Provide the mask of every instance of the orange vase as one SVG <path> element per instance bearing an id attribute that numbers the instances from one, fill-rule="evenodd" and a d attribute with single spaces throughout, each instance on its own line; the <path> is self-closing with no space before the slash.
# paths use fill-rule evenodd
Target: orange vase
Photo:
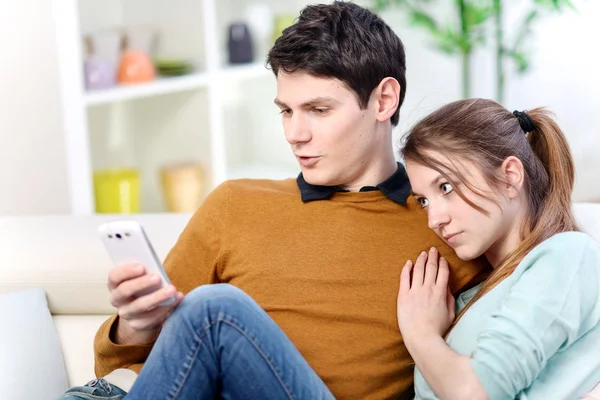
<path id="1" fill-rule="evenodd" d="M 154 64 L 146 52 L 138 50 L 125 50 L 122 54 L 120 61 L 117 80 L 120 84 L 131 84 L 147 82 L 155 79 L 156 75 Z"/>

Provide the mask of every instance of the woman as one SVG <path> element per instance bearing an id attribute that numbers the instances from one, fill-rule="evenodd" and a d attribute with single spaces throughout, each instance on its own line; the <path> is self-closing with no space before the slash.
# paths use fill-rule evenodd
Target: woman
<path id="1" fill-rule="evenodd" d="M 408 260 L 402 272 L 398 302 L 398 321 L 405 343 L 415 362 L 415 390 L 417 399 L 576 399 L 588 392 L 600 379 L 600 245 L 578 230 L 571 211 L 571 196 L 574 180 L 573 162 L 565 136 L 544 109 L 512 113 L 491 100 L 470 99 L 451 103 L 439 109 L 418 123 L 407 135 L 402 151 L 415 199 L 427 214 L 430 227 L 453 248 L 461 259 L 468 260 L 484 255 L 494 269 L 486 281 L 461 295 L 456 301 L 457 319 L 454 301 L 447 288 L 448 264 L 434 249 L 420 255 L 414 264 Z"/>

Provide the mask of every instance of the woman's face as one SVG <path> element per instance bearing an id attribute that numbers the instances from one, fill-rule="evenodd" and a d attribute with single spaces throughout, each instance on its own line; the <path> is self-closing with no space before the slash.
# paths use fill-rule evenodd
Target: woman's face
<path id="1" fill-rule="evenodd" d="M 459 186 L 462 193 L 476 205 L 487 211 L 487 215 L 471 206 L 460 197 L 451 183 L 435 170 L 413 161 L 407 160 L 406 167 L 414 196 L 427 214 L 429 227 L 453 249 L 461 260 L 471 260 L 485 254 L 489 261 L 493 265 L 514 250 L 520 241 L 519 230 L 521 219 L 519 214 L 520 207 L 504 185 L 490 186 L 476 164 L 471 162 L 452 162 L 438 153 L 428 153 L 447 165 L 456 165 L 469 183 L 484 196 L 477 194 L 464 185 Z M 457 178 L 449 174 L 454 182 L 460 182 Z"/>

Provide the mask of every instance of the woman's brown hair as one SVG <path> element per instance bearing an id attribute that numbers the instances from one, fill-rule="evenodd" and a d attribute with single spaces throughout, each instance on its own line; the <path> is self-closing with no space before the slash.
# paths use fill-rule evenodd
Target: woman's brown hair
<path id="1" fill-rule="evenodd" d="M 522 162 L 525 174 L 523 188 L 527 203 L 528 213 L 521 230 L 521 244 L 492 271 L 470 303 L 458 314 L 453 326 L 470 306 L 511 274 L 527 254 L 543 241 L 560 232 L 579 230 L 572 213 L 571 195 L 574 183 L 574 164 L 566 138 L 548 111 L 540 107 L 523 113 L 512 113 L 494 101 L 485 99 L 467 99 L 453 102 L 440 108 L 416 124 L 405 137 L 401 155 L 405 159 L 433 168 L 453 184 L 454 189 L 461 198 L 481 212 L 487 214 L 486 210 L 478 206 L 468 199 L 460 189 L 461 184 L 479 196 L 484 196 L 483 192 L 468 182 L 464 175 L 456 166 L 456 161 L 467 160 L 476 164 L 492 188 L 501 182 L 496 174 L 506 157 L 515 156 Z M 450 164 L 444 163 L 432 156 L 433 152 L 444 155 L 450 160 Z"/>

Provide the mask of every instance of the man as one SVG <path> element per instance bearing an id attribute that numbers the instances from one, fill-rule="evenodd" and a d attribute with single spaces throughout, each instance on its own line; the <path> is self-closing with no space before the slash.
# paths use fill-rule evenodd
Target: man
<path id="1" fill-rule="evenodd" d="M 137 298 L 135 294 L 157 285 L 139 266 L 122 266 L 111 271 L 109 281 L 110 299 L 119 312 L 101 327 L 95 341 L 97 376 L 107 378 L 91 381 L 99 394 L 109 390 L 113 396 L 127 391 L 146 360 L 167 316 L 188 292 L 203 284 L 228 283 L 245 291 L 268 313 L 337 398 L 378 399 L 412 396 L 413 363 L 401 339 L 396 320 L 396 300 L 401 266 L 434 245 L 451 262 L 451 288 L 455 293 L 478 282 L 486 272 L 487 265 L 460 262 L 454 254 L 427 226 L 426 216 L 409 196 L 410 186 L 403 166 L 395 161 L 392 143 L 392 127 L 397 124 L 406 89 L 404 48 L 398 36 L 377 16 L 356 4 L 336 1 L 332 4 L 308 6 L 301 13 L 298 22 L 284 31 L 270 52 L 267 60 L 277 79 L 277 105 L 281 112 L 285 136 L 301 167 L 299 178 L 280 181 L 244 180 L 226 182 L 211 193 L 189 223 L 164 263 L 177 292 L 171 287 Z M 158 303 L 176 294 L 178 300 L 172 307 L 155 307 Z"/>

